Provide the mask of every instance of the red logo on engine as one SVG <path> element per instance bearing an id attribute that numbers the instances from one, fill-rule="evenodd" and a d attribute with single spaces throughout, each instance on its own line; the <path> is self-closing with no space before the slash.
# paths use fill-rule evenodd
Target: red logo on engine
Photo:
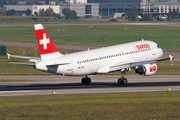
<path id="1" fill-rule="evenodd" d="M 149 66 L 150 72 L 152 72 L 156 71 L 156 66 L 151 66 L 150 68 Z"/>
<path id="2" fill-rule="evenodd" d="M 146 48 L 150 48 L 149 44 L 145 43 L 147 44 L 143 44 L 134 46 L 135 49 L 138 50 L 145 49 Z"/>

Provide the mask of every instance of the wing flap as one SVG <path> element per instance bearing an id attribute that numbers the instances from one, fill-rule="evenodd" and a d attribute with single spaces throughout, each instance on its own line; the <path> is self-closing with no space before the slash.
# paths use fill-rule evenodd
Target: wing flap
<path id="1" fill-rule="evenodd" d="M 145 64 L 152 64 L 156 62 L 156 60 L 151 60 L 147 61 L 144 61 L 132 63 L 131 62 L 129 67 L 132 67 L 141 66 Z"/>
<path id="2" fill-rule="evenodd" d="M 123 65 L 112 66 L 110 67 L 109 72 L 120 70 L 125 68 L 129 68 L 130 66 L 130 64 L 121 64 Z"/>

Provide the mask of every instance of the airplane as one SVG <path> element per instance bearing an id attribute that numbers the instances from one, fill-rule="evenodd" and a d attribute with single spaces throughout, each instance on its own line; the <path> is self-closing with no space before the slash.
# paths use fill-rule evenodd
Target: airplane
<path id="1" fill-rule="evenodd" d="M 22 56 L 18 55 L 11 55 L 7 53 L 8 59 L 11 57 L 29 59 L 29 62 L 35 62 L 33 63 L 27 63 L 9 62 L 12 64 L 29 65 L 38 70 L 42 71 L 61 75 L 66 76 L 86 76 L 81 79 L 81 83 L 84 85 L 87 84 L 87 85 L 91 84 L 91 79 L 87 75 L 92 75 L 104 73 L 108 73 L 117 71 L 121 71 L 122 77 L 117 80 L 118 85 L 125 85 L 129 82 L 124 77 L 128 69 L 131 68 L 135 69 L 135 72 L 141 75 L 147 76 L 155 74 L 157 70 L 157 66 L 156 62 L 160 61 L 169 60 L 171 61 L 175 58 L 169 54 L 169 57 L 164 58 L 160 58 L 163 54 L 163 50 L 159 46 L 159 45 L 152 41 L 142 39 L 141 41 L 132 42 L 128 43 L 99 48 L 90 50 L 82 51 L 74 53 L 66 54 L 64 55 L 59 52 L 53 43 L 51 39 L 45 30 L 42 24 L 35 24 L 34 26 L 37 38 L 40 54 L 41 57 Z"/>

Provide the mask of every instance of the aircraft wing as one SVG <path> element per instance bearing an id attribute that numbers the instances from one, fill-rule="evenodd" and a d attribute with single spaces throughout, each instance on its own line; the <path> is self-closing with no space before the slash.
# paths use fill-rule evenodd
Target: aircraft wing
<path id="1" fill-rule="evenodd" d="M 134 67 L 141 66 L 145 64 L 152 64 L 159 61 L 169 60 L 173 61 L 171 60 L 175 58 L 174 57 L 170 55 L 169 56 L 169 57 L 157 59 L 155 60 L 151 60 L 138 62 L 134 62 L 123 64 L 119 64 L 118 66 L 118 64 L 110 66 L 109 68 L 109 72 L 115 71 L 128 68 Z"/>
<path id="2" fill-rule="evenodd" d="M 169 60 L 173 61 L 171 60 L 175 58 L 173 56 L 169 56 L 169 57 L 157 59 L 155 60 L 144 61 L 140 62 L 130 63 L 130 67 L 134 67 L 139 66 L 145 64 L 150 64 L 160 61 Z"/>

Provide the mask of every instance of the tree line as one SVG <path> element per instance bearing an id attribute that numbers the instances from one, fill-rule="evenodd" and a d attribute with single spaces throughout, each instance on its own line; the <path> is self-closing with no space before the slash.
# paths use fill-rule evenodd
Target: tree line
<path id="1" fill-rule="evenodd" d="M 61 17 L 60 14 L 56 14 L 53 10 L 52 8 L 49 8 L 45 10 L 44 9 L 40 9 L 39 12 L 35 11 L 34 14 L 34 16 L 51 16 L 59 18 Z M 64 8 L 62 11 L 64 15 L 64 19 L 78 19 L 77 14 L 74 10 L 69 10 L 71 9 Z M 11 10 L 6 10 L 4 14 L 7 16 L 12 16 L 16 14 L 16 13 L 15 9 L 9 9 Z M 28 16 L 31 16 L 32 15 L 32 11 L 29 9 L 27 9 L 25 14 Z"/>
<path id="2" fill-rule="evenodd" d="M 128 19 L 130 21 L 135 21 L 139 19 L 136 17 L 140 14 L 135 7 L 131 7 L 127 13 Z M 177 14 L 179 13 L 175 10 L 172 11 L 171 10 L 168 14 L 168 18 L 167 19 L 168 21 L 173 20 L 177 20 L 179 15 L 180 18 L 180 14 Z M 150 16 L 152 15 L 146 14 L 145 14 L 141 17 L 143 18 L 138 20 L 142 21 L 153 21 L 152 17 Z M 158 21 L 165 21 L 163 19 L 159 18 L 155 19 Z"/>
<path id="3" fill-rule="evenodd" d="M 27 0 L 25 4 L 23 5 L 44 5 L 44 3 L 43 3 L 38 0 Z M 7 1 L 4 0 L 4 3 L 2 4 L 7 5 L 18 5 L 18 0 L 5 0 Z M 50 1 L 51 0 L 46 0 L 45 3 L 46 4 L 48 5 Z M 1 0 L 0 0 L 1 2 L 3 1 Z"/>

